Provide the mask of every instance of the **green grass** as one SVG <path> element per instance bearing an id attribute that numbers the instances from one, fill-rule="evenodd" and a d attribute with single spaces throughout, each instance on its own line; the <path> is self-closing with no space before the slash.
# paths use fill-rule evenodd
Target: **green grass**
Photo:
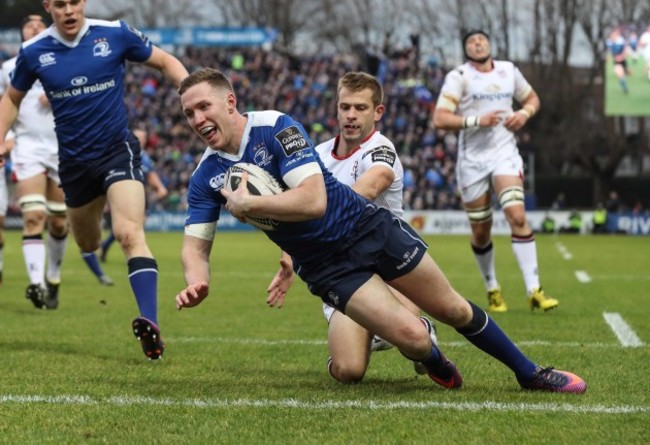
<path id="1" fill-rule="evenodd" d="M 639 56 L 635 63 L 632 58 L 628 58 L 628 68 L 631 74 L 626 77 L 629 91 L 628 95 L 624 93 L 614 72 L 613 63 L 610 58 L 605 65 L 605 114 L 609 116 L 617 116 L 621 115 L 636 116 L 650 116 L 650 82 L 645 70 L 645 63 L 643 57 Z"/>
<path id="2" fill-rule="evenodd" d="M 541 364 L 575 371 L 590 384 L 586 394 L 579 396 L 520 391 L 510 370 L 476 349 L 449 327 L 438 325 L 442 348 L 464 373 L 465 385 L 460 391 L 445 391 L 424 377 L 416 377 L 410 364 L 395 350 L 375 354 L 363 384 L 351 386 L 339 384 L 326 374 L 326 325 L 317 300 L 298 279 L 283 310 L 267 308 L 265 288 L 276 270 L 279 250 L 259 233 L 218 233 L 213 254 L 212 294 L 199 308 L 177 312 L 172 299 L 184 285 L 179 256 L 182 234 L 148 234 L 160 267 L 160 322 L 167 345 L 164 361 L 147 363 L 130 331 L 130 322 L 137 312 L 117 245 L 104 268 L 117 284 L 112 288 L 101 287 L 83 264 L 74 245 L 68 246 L 59 310 L 36 311 L 23 296 L 26 280 L 18 232 L 9 232 L 5 245 L 4 285 L 0 289 L 0 443 L 15 444 L 39 443 L 290 444 L 556 444 L 647 443 L 650 432 L 650 386 L 648 379 L 650 330 L 648 297 L 650 237 L 537 236 L 541 276 L 546 290 L 562 302 L 556 311 L 531 314 L 526 304 L 522 281 L 507 237 L 495 238 L 497 270 L 510 311 L 494 317 L 526 354 Z M 459 292 L 485 305 L 482 283 L 466 236 L 427 237 L 431 252 Z M 603 312 L 618 312 L 645 344 L 639 348 L 623 348 L 603 318 Z M 579 283 L 574 271 L 583 269 L 593 280 L 589 283 Z M 562 258 L 558 243 L 574 256 L 569 261 Z"/>

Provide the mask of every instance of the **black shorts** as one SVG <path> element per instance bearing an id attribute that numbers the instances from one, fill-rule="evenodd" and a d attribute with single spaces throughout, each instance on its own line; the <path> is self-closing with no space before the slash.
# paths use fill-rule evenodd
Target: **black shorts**
<path id="1" fill-rule="evenodd" d="M 428 246 L 411 226 L 385 209 L 368 206 L 359 220 L 353 233 L 336 248 L 334 252 L 321 262 L 296 265 L 296 272 L 307 284 L 312 294 L 318 296 L 326 303 L 343 312 L 348 301 L 357 290 L 375 274 L 379 275 L 384 281 L 390 281 L 406 274 L 414 269 L 426 253 Z"/>
<path id="2" fill-rule="evenodd" d="M 59 166 L 59 174 L 65 197 L 65 202 L 68 207 L 73 208 L 80 207 L 90 202 L 99 196 L 105 195 L 108 188 L 113 183 L 124 180 L 138 180 L 144 184 L 144 175 L 141 168 L 141 151 L 138 140 L 130 133 L 127 140 L 111 147 L 108 155 L 92 160 L 80 161 L 72 159 L 68 160 L 61 160 Z"/>

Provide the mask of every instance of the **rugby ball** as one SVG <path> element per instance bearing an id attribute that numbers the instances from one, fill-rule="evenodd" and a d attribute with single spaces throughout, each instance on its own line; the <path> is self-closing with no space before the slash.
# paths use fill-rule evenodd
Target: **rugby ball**
<path id="1" fill-rule="evenodd" d="M 276 195 L 284 191 L 278 181 L 265 170 L 255 164 L 245 163 L 237 163 L 230 167 L 226 173 L 224 184 L 224 188 L 229 191 L 235 191 L 241 182 L 244 173 L 248 173 L 247 188 L 251 195 L 261 196 Z M 278 221 L 268 218 L 249 215 L 244 218 L 246 222 L 262 230 L 267 231 L 275 230 Z"/>

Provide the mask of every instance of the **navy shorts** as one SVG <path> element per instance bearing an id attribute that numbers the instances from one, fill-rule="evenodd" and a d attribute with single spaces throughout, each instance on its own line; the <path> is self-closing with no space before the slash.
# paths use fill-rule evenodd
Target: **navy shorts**
<path id="1" fill-rule="evenodd" d="M 359 220 L 352 234 L 335 248 L 334 252 L 318 261 L 297 265 L 296 272 L 307 284 L 312 294 L 318 296 L 326 303 L 343 312 L 348 301 L 355 292 L 375 274 L 379 275 L 384 281 L 390 281 L 406 274 L 414 269 L 426 253 L 428 246 L 414 230 L 407 223 L 393 215 L 390 211 L 372 206 L 368 206 Z"/>
<path id="2" fill-rule="evenodd" d="M 141 151 L 138 140 L 130 132 L 127 140 L 111 147 L 105 155 L 96 159 L 82 161 L 73 159 L 61 160 L 59 167 L 59 174 L 65 197 L 65 202 L 68 207 L 73 208 L 80 207 L 90 202 L 99 196 L 105 195 L 108 188 L 113 183 L 124 180 L 138 180 L 144 184 L 144 177 L 141 167 Z"/>

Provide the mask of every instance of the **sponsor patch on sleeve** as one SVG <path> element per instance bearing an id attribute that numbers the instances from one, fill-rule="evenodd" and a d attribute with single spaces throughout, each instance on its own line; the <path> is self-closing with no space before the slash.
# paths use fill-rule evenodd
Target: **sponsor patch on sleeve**
<path id="1" fill-rule="evenodd" d="M 386 146 L 380 146 L 372 149 L 368 153 L 371 157 L 372 163 L 379 162 L 383 162 L 389 164 L 391 167 L 394 166 L 397 156 L 396 152 L 390 148 Z"/>
<path id="2" fill-rule="evenodd" d="M 287 156 L 288 157 L 299 151 L 309 147 L 310 145 L 304 134 L 299 129 L 297 126 L 291 126 L 284 129 L 274 136 L 279 143 Z"/>
<path id="3" fill-rule="evenodd" d="M 140 38 L 143 42 L 149 44 L 148 39 L 145 35 L 144 33 L 143 33 L 139 30 L 129 25 L 127 25 L 130 32 L 131 32 Z"/>

